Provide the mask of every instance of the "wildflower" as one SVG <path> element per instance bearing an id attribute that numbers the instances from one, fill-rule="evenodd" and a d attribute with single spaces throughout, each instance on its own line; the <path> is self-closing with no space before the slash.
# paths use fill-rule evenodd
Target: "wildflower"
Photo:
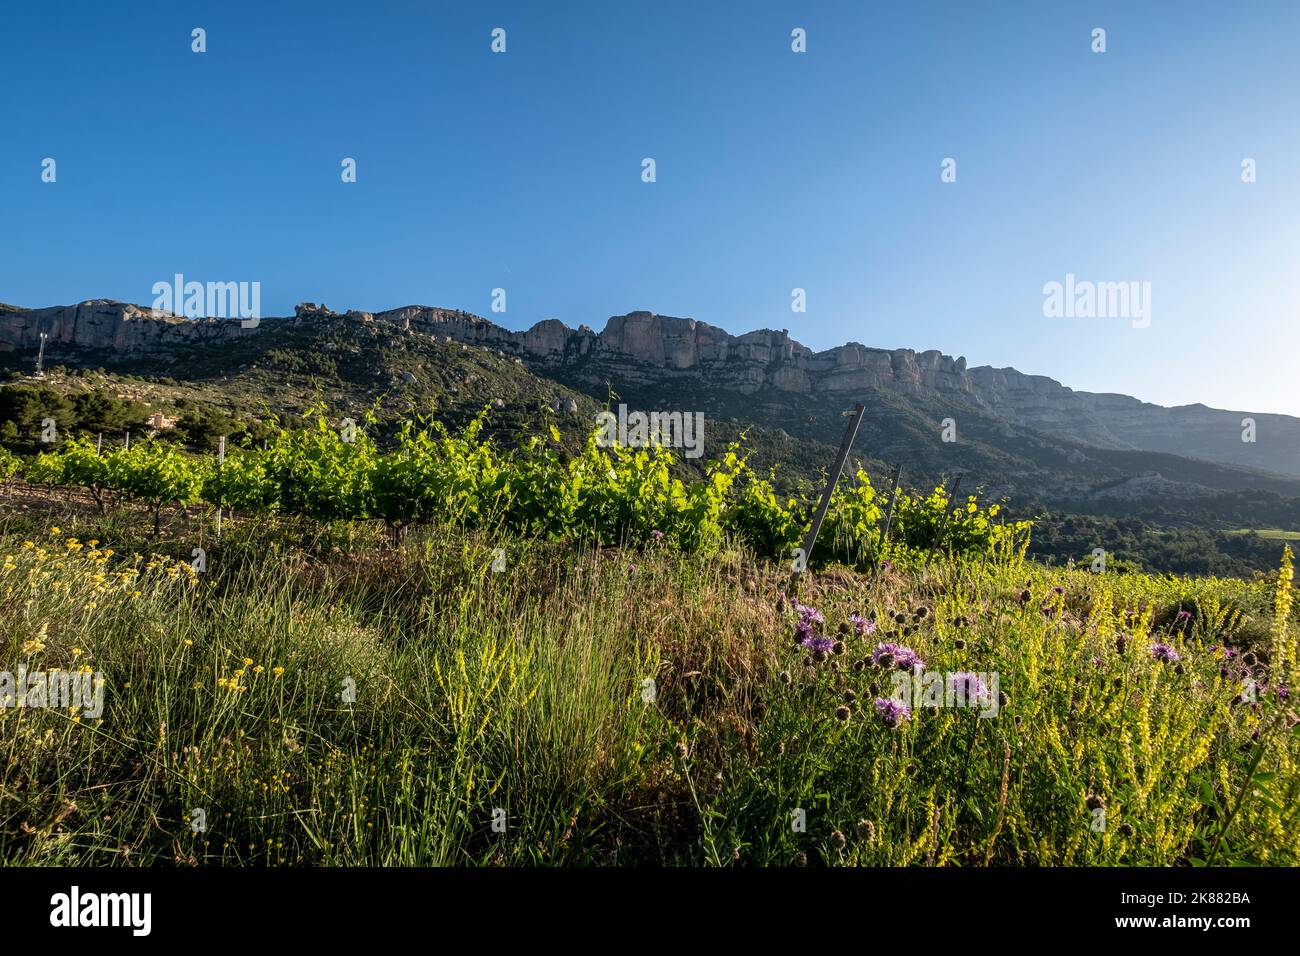
<path id="1" fill-rule="evenodd" d="M 31 656 L 39 653 L 45 649 L 45 643 L 39 638 L 25 641 L 22 646 L 22 653 L 26 656 Z"/>
<path id="2" fill-rule="evenodd" d="M 1150 652 L 1153 658 L 1162 662 L 1169 663 L 1177 662 L 1179 659 L 1179 654 L 1170 645 L 1160 642 L 1154 642 L 1150 648 Z"/>
<path id="3" fill-rule="evenodd" d="M 866 844 L 873 844 L 875 841 L 875 828 L 873 822 L 863 819 L 858 821 L 856 828 L 859 836 Z"/>
<path id="4" fill-rule="evenodd" d="M 802 646 L 819 653 L 824 654 L 832 651 L 835 643 L 828 637 L 814 635 L 808 637 L 801 641 Z"/>
<path id="5" fill-rule="evenodd" d="M 881 566 L 882 570 L 888 571 L 892 571 L 893 567 L 892 563 L 888 560 L 881 561 Z"/>
<path id="6" fill-rule="evenodd" d="M 262 665 L 258 665 L 253 668 L 253 674 L 260 674 L 264 671 L 264 667 Z"/>
<path id="7" fill-rule="evenodd" d="M 650 533 L 652 539 L 657 543 L 661 541 L 664 536 L 663 532 L 657 529 L 653 529 Z"/>
<path id="8" fill-rule="evenodd" d="M 985 700 L 991 697 L 991 693 L 988 687 L 978 675 L 968 672 L 959 672 L 949 675 L 948 682 L 955 695 L 968 702 Z"/>
<path id="9" fill-rule="evenodd" d="M 794 604 L 795 611 L 799 614 L 801 621 L 810 624 L 824 624 L 824 618 L 821 612 L 814 608 L 795 601 Z"/>
<path id="10" fill-rule="evenodd" d="M 61 528 L 57 527 L 51 527 L 50 531 L 51 535 L 58 536 L 61 532 Z"/>
<path id="11" fill-rule="evenodd" d="M 688 748 L 685 742 L 678 742 L 676 746 L 676 753 L 679 759 L 684 760 L 688 757 Z"/>
<path id="12" fill-rule="evenodd" d="M 785 685 L 790 685 L 792 681 L 791 674 L 787 671 L 782 671 L 779 675 L 779 682 Z"/>
<path id="13" fill-rule="evenodd" d="M 278 678 L 283 676 L 285 672 L 285 668 L 281 666 L 277 666 L 272 669 L 273 676 Z"/>
<path id="14" fill-rule="evenodd" d="M 843 832 L 836 830 L 830 834 L 830 842 L 832 847 L 838 851 L 842 851 L 845 847 L 847 842 Z"/>
<path id="15" fill-rule="evenodd" d="M 911 711 L 907 706 L 896 700 L 888 698 L 876 698 L 874 705 L 886 727 L 892 729 L 896 728 L 903 722 L 911 719 Z"/>
<path id="16" fill-rule="evenodd" d="M 878 644 L 872 654 L 872 660 L 876 665 L 884 668 L 895 667 L 902 670 L 910 670 L 916 667 L 924 667 L 925 663 L 916 652 L 909 648 L 892 643 L 887 642 Z"/>
<path id="17" fill-rule="evenodd" d="M 1181 622 L 1190 619 L 1192 616 L 1191 612 L 1186 610 L 1179 610 L 1175 618 L 1175 622 Z"/>
<path id="18" fill-rule="evenodd" d="M 874 633 L 876 629 L 876 625 L 874 621 L 869 620 L 855 613 L 851 615 L 849 620 L 852 625 L 855 635 L 861 637 Z"/>
<path id="19" fill-rule="evenodd" d="M 254 662 L 251 658 L 246 657 L 242 659 L 243 666 L 247 667 L 252 666 Z"/>
<path id="20" fill-rule="evenodd" d="M 852 714 L 851 708 L 845 705 L 841 705 L 834 711 L 836 719 L 842 722 L 846 722 L 851 718 Z"/>
<path id="21" fill-rule="evenodd" d="M 1106 805 L 1105 801 L 1100 795 L 1089 795 L 1086 800 L 1086 806 L 1088 810 L 1093 811 L 1100 809 L 1104 809 Z"/>
<path id="22" fill-rule="evenodd" d="M 796 622 L 795 631 L 795 640 L 797 644 L 801 644 L 806 646 L 808 641 L 814 637 L 812 625 L 805 621 Z"/>
<path id="23" fill-rule="evenodd" d="M 832 645 L 831 652 L 836 655 L 840 655 L 844 653 L 845 649 L 845 645 L 843 641 L 835 641 Z"/>

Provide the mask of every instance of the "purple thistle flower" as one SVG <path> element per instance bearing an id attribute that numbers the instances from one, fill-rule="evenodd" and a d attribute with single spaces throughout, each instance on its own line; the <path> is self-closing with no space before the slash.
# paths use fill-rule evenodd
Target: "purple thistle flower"
<path id="1" fill-rule="evenodd" d="M 876 623 L 855 613 L 851 615 L 849 619 L 853 626 L 855 634 L 860 637 L 874 633 L 876 629 Z"/>
<path id="2" fill-rule="evenodd" d="M 876 698 L 874 702 L 875 707 L 886 727 L 892 729 L 896 728 L 903 722 L 911 719 L 911 711 L 906 705 L 896 700 L 888 698 Z"/>
<path id="3" fill-rule="evenodd" d="M 883 560 L 881 563 L 881 569 L 888 571 L 892 571 L 893 567 L 892 563 L 888 560 Z"/>
<path id="4" fill-rule="evenodd" d="M 800 643 L 805 647 L 814 651 L 820 651 L 824 653 L 830 653 L 834 646 L 834 641 L 828 637 L 811 635 L 802 639 Z"/>
<path id="5" fill-rule="evenodd" d="M 814 636 L 812 625 L 805 621 L 801 620 L 795 624 L 795 633 L 796 641 L 807 646 L 807 642 Z"/>
<path id="6" fill-rule="evenodd" d="M 1062 595 L 1065 593 L 1063 586 L 1055 586 L 1051 589 L 1055 594 Z"/>
<path id="7" fill-rule="evenodd" d="M 909 648 L 888 642 L 877 644 L 871 655 L 874 663 L 883 667 L 895 667 L 902 670 L 910 670 L 917 666 L 924 667 L 924 662 L 916 652 Z"/>
<path id="8" fill-rule="evenodd" d="M 656 543 L 662 540 L 664 533 L 657 529 L 655 529 L 650 532 L 651 537 Z"/>
<path id="9" fill-rule="evenodd" d="M 1179 622 L 1190 619 L 1192 616 L 1191 612 L 1186 610 L 1179 610 L 1176 616 L 1175 620 Z"/>
<path id="10" fill-rule="evenodd" d="M 949 675 L 948 682 L 955 695 L 961 695 L 961 699 L 968 702 L 988 700 L 991 696 L 990 690 L 979 676 L 970 672 L 957 672 Z"/>
<path id="11" fill-rule="evenodd" d="M 819 624 L 824 623 L 824 618 L 820 611 L 814 608 L 795 601 L 793 606 L 803 622 Z"/>
<path id="12" fill-rule="evenodd" d="M 1179 654 L 1170 645 L 1159 642 L 1151 644 L 1150 652 L 1154 659 L 1168 663 L 1177 662 L 1179 659 Z"/>

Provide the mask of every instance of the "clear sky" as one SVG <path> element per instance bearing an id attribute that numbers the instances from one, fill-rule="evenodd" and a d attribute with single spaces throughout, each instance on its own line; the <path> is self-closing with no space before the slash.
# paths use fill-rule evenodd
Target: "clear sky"
<path id="1" fill-rule="evenodd" d="M 464 308 L 518 329 L 548 317 L 601 328 L 609 316 L 639 309 L 697 318 L 731 331 L 781 327 L 817 350 L 850 340 L 877 347 L 929 349 L 1054 377 L 1075 388 L 1129 393 L 1149 401 L 1300 414 L 1300 2 L 1176 2 L 876 3 L 862 0 L 583 2 L 96 2 L 9 3 L 0 24 L 0 300 L 34 307 L 103 297 L 150 304 L 152 285 L 181 271 L 189 280 L 261 282 L 263 315 L 288 314 L 301 299 L 374 311 L 414 303 Z M 1151 282 L 1150 327 L 1121 318 L 1045 318 L 1043 286 L 1073 273 L 1081 280 Z M 508 312 L 491 314 L 491 289 L 506 288 Z M 490 52 L 492 28 L 506 29 L 506 54 Z M 191 52 L 193 27 L 207 30 L 207 53 Z M 357 160 L 357 183 L 340 181 L 344 157 Z M 807 30 L 807 53 L 791 52 L 793 28 Z M 41 182 L 43 158 L 57 160 L 57 182 Z M 1092 53 L 1092 28 L 1106 29 L 1106 53 Z M 940 182 L 944 158 L 956 159 L 957 182 Z M 807 312 L 791 312 L 794 287 L 806 289 Z M 655 159 L 657 182 L 642 182 L 642 158 Z M 1256 160 L 1257 182 L 1241 182 L 1245 157 Z"/>

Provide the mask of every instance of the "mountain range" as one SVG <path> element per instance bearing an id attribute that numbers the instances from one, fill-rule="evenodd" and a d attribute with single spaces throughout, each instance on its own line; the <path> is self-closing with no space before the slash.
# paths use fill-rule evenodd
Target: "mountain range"
<path id="1" fill-rule="evenodd" d="M 1050 378 L 1008 368 L 976 367 L 936 350 L 882 349 L 852 343 L 814 352 L 779 329 L 734 334 L 700 321 L 640 311 L 612 317 L 601 331 L 548 319 L 519 332 L 465 311 L 424 306 L 338 313 L 320 304 L 301 303 L 293 316 L 260 319 L 255 329 L 227 319 L 187 319 L 116 301 L 94 300 L 34 310 L 0 306 L 0 360 L 15 373 L 29 368 L 45 334 L 45 362 L 198 383 L 221 381 L 230 395 L 261 394 L 271 408 L 296 393 L 289 383 L 333 383 L 332 396 L 360 405 L 378 396 L 418 398 L 432 388 L 441 407 L 511 395 L 584 416 L 614 396 L 635 408 L 704 412 L 719 437 L 759 434 L 774 461 L 789 459 L 807 473 L 829 460 L 844 428 L 843 412 L 859 401 L 868 409 L 854 450 L 881 467 L 903 462 L 917 479 L 937 481 L 960 470 L 992 495 L 1113 514 L 1118 502 L 1195 502 L 1245 492 L 1300 499 L 1300 418 L 1191 405 L 1167 408 L 1122 395 L 1076 391 Z M 479 370 L 462 368 L 472 352 Z M 495 372 L 486 369 L 481 356 L 492 356 Z"/>

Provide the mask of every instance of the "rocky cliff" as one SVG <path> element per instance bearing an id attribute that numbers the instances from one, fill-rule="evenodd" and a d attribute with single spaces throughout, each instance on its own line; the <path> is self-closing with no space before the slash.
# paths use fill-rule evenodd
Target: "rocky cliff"
<path id="1" fill-rule="evenodd" d="M 685 377 L 718 388 L 778 401 L 781 392 L 829 400 L 840 406 L 878 390 L 931 395 L 956 404 L 976 405 L 1016 425 L 1101 448 L 1158 451 L 1300 476 L 1300 418 L 1219 410 L 1200 405 L 1166 408 L 1121 395 L 1077 392 L 1045 376 L 1026 375 L 1012 368 L 968 367 L 965 360 L 936 351 L 884 350 L 851 343 L 816 353 L 790 338 L 786 331 L 758 330 L 736 336 L 704 322 L 640 311 L 610 318 L 601 332 L 549 320 L 517 333 L 468 312 L 421 306 L 408 306 L 376 313 L 349 311 L 345 317 L 360 322 L 386 323 L 500 351 L 522 359 L 540 373 L 561 369 L 595 383 L 613 380 L 670 388 Z M 234 320 L 176 318 L 117 301 L 95 300 L 74 305 L 32 310 L 0 311 L 0 352 L 35 352 L 45 331 L 48 363 L 56 363 L 70 349 L 140 355 L 164 352 L 180 345 L 218 345 L 239 336 L 257 335 L 281 322 L 308 322 L 338 315 L 322 305 L 302 303 L 292 317 L 263 319 L 258 329 L 244 329 Z M 1255 442 L 1241 441 L 1245 417 L 1255 421 Z"/>

